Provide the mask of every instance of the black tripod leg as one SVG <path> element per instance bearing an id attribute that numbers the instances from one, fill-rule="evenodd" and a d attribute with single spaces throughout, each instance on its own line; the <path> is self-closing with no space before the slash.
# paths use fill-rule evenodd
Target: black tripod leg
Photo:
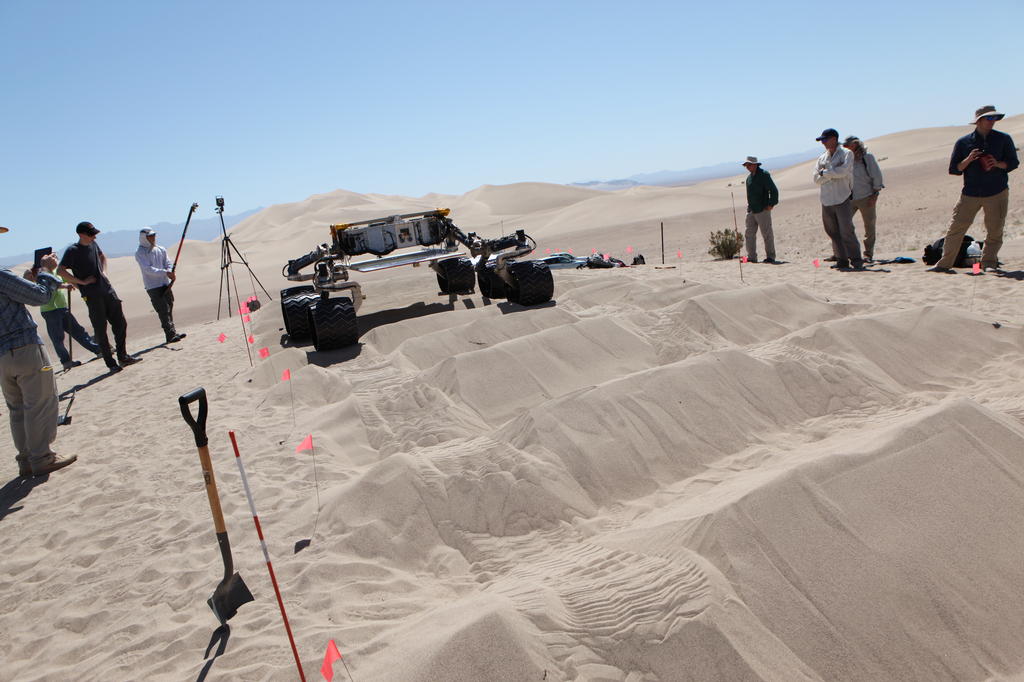
<path id="1" fill-rule="evenodd" d="M 251 276 L 264 292 L 269 300 L 274 300 L 257 276 L 255 274 L 244 257 L 241 253 L 229 238 L 228 242 L 238 256 L 241 263 L 244 264 Z"/>

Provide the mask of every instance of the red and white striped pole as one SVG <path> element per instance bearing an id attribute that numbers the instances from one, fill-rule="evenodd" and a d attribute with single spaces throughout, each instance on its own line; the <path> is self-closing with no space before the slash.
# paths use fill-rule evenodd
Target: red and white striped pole
<path id="1" fill-rule="evenodd" d="M 234 432 L 229 430 L 230 436 L 241 478 L 265 560 L 274 589 L 292 651 L 298 669 L 300 681 L 305 682 L 305 677 L 286 613 L 282 598 L 266 545 L 244 468 L 241 459 Z"/>

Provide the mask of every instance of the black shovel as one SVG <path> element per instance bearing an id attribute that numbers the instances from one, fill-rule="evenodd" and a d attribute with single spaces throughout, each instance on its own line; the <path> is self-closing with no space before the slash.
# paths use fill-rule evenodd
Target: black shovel
<path id="1" fill-rule="evenodd" d="M 206 430 L 207 402 L 205 389 L 201 387 L 179 397 L 179 404 L 183 417 L 193 431 L 203 472 L 206 490 L 214 521 L 216 534 L 224 565 L 224 576 L 207 602 L 222 625 L 236 614 L 239 607 L 255 599 L 238 573 L 233 571 L 233 562 L 227 533 L 221 508 L 209 452 Z M 190 410 L 190 404 L 199 401 L 198 419 L 193 417 Z"/>

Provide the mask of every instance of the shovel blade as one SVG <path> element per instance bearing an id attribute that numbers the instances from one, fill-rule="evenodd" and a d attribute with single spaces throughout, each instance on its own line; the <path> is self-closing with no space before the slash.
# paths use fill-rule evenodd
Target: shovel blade
<path id="1" fill-rule="evenodd" d="M 237 571 L 228 579 L 224 580 L 218 585 L 213 594 L 207 602 L 222 625 L 235 615 L 239 607 L 255 599 Z"/>

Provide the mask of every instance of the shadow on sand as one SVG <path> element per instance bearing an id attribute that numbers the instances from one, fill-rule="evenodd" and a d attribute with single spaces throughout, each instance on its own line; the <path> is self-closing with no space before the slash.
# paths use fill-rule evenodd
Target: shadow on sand
<path id="1" fill-rule="evenodd" d="M 0 489 L 0 522 L 7 516 L 23 509 L 23 505 L 15 506 L 29 495 L 35 487 L 48 481 L 49 475 L 35 477 L 18 477 L 10 481 Z"/>

